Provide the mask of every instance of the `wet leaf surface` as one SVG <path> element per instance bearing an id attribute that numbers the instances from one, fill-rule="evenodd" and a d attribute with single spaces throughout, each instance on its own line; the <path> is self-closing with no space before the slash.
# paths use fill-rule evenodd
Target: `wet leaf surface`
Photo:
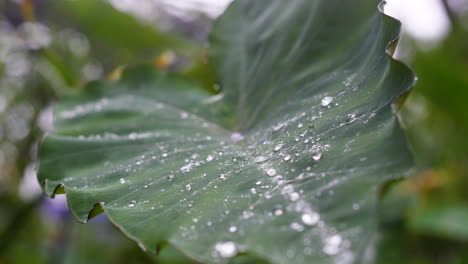
<path id="1" fill-rule="evenodd" d="M 210 43 L 210 58 L 217 71 L 222 94 L 212 94 L 179 77 L 157 71 L 150 67 L 131 67 L 124 72 L 121 80 L 116 82 L 96 82 L 60 101 L 55 108 L 55 132 L 46 137 L 42 145 L 39 179 L 48 195 L 63 190 L 67 195 L 70 209 L 76 218 L 83 222 L 102 209 L 113 223 L 146 250 L 153 252 L 166 241 L 199 262 L 224 263 L 237 255 L 247 253 L 274 263 L 343 263 L 362 262 L 374 242 L 377 193 L 383 181 L 410 173 L 413 164 L 403 133 L 391 107 L 392 100 L 412 86 L 414 76 L 405 66 L 390 59 L 386 52 L 388 44 L 398 36 L 399 26 L 394 20 L 379 13 L 374 1 L 259 1 L 240 0 L 233 3 L 214 26 Z"/>

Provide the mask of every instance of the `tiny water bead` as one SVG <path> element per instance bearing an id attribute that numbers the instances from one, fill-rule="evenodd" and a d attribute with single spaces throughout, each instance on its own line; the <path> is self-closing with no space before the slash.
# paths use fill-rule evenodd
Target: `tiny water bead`
<path id="1" fill-rule="evenodd" d="M 343 239 L 342 238 L 340 235 L 334 235 L 330 237 L 329 237 L 325 240 L 325 244 L 323 248 L 323 252 L 328 255 L 335 255 L 339 253 L 340 247 Z"/>
<path id="2" fill-rule="evenodd" d="M 231 140 L 234 142 L 238 142 L 243 140 L 244 138 L 244 137 L 241 133 L 237 132 L 235 132 L 231 134 Z"/>
<path id="3" fill-rule="evenodd" d="M 215 250 L 218 255 L 223 258 L 230 258 L 234 257 L 237 253 L 238 249 L 237 248 L 237 244 L 231 241 L 226 241 L 228 242 L 219 242 L 215 244 Z"/>
<path id="4" fill-rule="evenodd" d="M 312 156 L 313 160 L 317 161 L 321 159 L 322 155 L 321 153 L 314 153 Z"/>
<path id="5" fill-rule="evenodd" d="M 301 232 L 304 230 L 304 226 L 299 223 L 295 222 L 294 222 L 290 224 L 290 228 L 294 230 L 294 231 Z"/>
<path id="6" fill-rule="evenodd" d="M 191 185 L 189 184 L 188 183 L 185 187 L 186 190 L 189 191 L 191 190 Z"/>
<path id="7" fill-rule="evenodd" d="M 229 226 L 229 232 L 233 233 L 237 231 L 239 229 L 235 226 L 231 226 L 230 228 Z"/>
<path id="8" fill-rule="evenodd" d="M 284 144 L 277 144 L 274 149 L 274 151 L 278 151 L 282 148 Z"/>
<path id="9" fill-rule="evenodd" d="M 188 113 L 184 112 L 181 112 L 180 115 L 181 118 L 184 119 L 188 118 Z"/>
<path id="10" fill-rule="evenodd" d="M 304 213 L 301 218 L 302 222 L 306 225 L 311 226 L 316 225 L 319 221 L 320 218 L 318 214 L 314 212 L 307 212 L 309 213 Z"/>
<path id="11" fill-rule="evenodd" d="M 213 160 L 213 156 L 212 155 L 208 155 L 206 159 L 206 161 L 212 161 Z"/>
<path id="12" fill-rule="evenodd" d="M 125 184 L 126 182 L 127 181 L 123 178 L 120 178 L 119 182 L 121 183 L 119 184 Z"/>
<path id="13" fill-rule="evenodd" d="M 274 212 L 275 217 L 276 216 L 279 216 L 283 214 L 283 210 L 281 209 L 276 209 Z"/>
<path id="14" fill-rule="evenodd" d="M 293 202 L 297 201 L 300 197 L 299 193 L 295 192 L 291 193 L 289 195 L 289 200 Z"/>
<path id="15" fill-rule="evenodd" d="M 254 216 L 254 213 L 251 211 L 243 211 L 242 216 L 243 220 L 244 218 L 245 220 L 250 218 Z"/>
<path id="16" fill-rule="evenodd" d="M 283 159 L 285 161 L 289 161 L 291 159 L 291 155 L 287 154 L 286 154 Z"/>
<path id="17" fill-rule="evenodd" d="M 268 157 L 263 156 L 259 156 L 255 158 L 254 161 L 254 162 L 259 163 L 263 162 L 269 159 L 268 158 Z"/>
<path id="18" fill-rule="evenodd" d="M 324 97 L 321 101 L 321 105 L 325 107 L 329 106 L 332 102 L 333 101 L 333 97 L 328 96 Z"/>
<path id="19" fill-rule="evenodd" d="M 276 175 L 277 171 L 275 169 L 271 168 L 266 171 L 266 172 L 268 176 L 272 177 Z"/>

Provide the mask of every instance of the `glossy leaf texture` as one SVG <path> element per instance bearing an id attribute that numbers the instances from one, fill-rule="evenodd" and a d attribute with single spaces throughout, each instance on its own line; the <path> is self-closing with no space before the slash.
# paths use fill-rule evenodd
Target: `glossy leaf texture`
<path id="1" fill-rule="evenodd" d="M 226 263 L 236 256 L 248 254 L 273 263 L 360 263 L 371 258 L 375 241 L 377 195 L 382 182 L 410 174 L 414 165 L 404 135 L 391 106 L 395 98 L 412 86 L 415 77 L 407 67 L 391 59 L 386 53 L 388 45 L 398 37 L 399 23 L 380 13 L 374 1 L 237 0 L 233 3 L 214 25 L 209 47 L 210 59 L 216 69 L 222 93 L 214 95 L 179 77 L 147 67 L 128 68 L 119 82 L 96 82 L 60 101 L 55 108 L 55 132 L 46 137 L 41 147 L 39 178 L 47 194 L 67 192 L 70 211 L 83 223 L 102 209 L 114 224 L 146 250 L 154 252 L 169 243 L 197 261 L 208 263 Z"/>

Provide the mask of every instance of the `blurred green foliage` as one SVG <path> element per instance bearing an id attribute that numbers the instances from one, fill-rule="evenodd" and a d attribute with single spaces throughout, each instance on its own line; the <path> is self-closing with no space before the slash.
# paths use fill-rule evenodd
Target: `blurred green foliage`
<path id="1" fill-rule="evenodd" d="M 449 9 L 447 11 L 452 23 L 452 28 L 448 37 L 432 48 L 423 47 L 408 36 L 404 36 L 402 48 L 411 50 L 410 56 L 404 60 L 412 67 L 419 79 L 415 87 L 409 95 L 400 113 L 420 170 L 414 178 L 394 184 L 382 202 L 383 252 L 393 252 L 393 260 L 406 263 L 468 263 L 468 192 L 464 189 L 468 184 L 468 102 L 468 29 L 461 18 L 467 14 L 457 14 Z"/>

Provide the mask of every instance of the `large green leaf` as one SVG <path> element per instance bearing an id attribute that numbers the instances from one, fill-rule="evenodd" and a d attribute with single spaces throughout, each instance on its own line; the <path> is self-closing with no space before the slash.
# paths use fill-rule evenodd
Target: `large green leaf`
<path id="1" fill-rule="evenodd" d="M 399 23 L 379 13 L 374 1 L 237 0 L 215 24 L 211 37 L 210 56 L 217 70 L 222 93 L 213 95 L 178 77 L 144 67 L 128 68 L 119 82 L 97 82 L 58 103 L 55 110 L 55 132 L 47 137 L 42 145 L 39 178 L 47 194 L 66 192 L 70 209 L 78 220 L 84 222 L 102 209 L 113 223 L 143 248 L 152 252 L 169 243 L 199 261 L 211 263 L 226 262 L 236 254 L 248 253 L 274 263 L 338 263 L 363 262 L 373 248 L 377 194 L 380 184 L 388 179 L 408 174 L 412 168 L 412 160 L 401 129 L 391 107 L 392 100 L 412 85 L 414 76 L 405 66 L 392 60 L 386 53 L 387 45 L 398 37 Z"/>

